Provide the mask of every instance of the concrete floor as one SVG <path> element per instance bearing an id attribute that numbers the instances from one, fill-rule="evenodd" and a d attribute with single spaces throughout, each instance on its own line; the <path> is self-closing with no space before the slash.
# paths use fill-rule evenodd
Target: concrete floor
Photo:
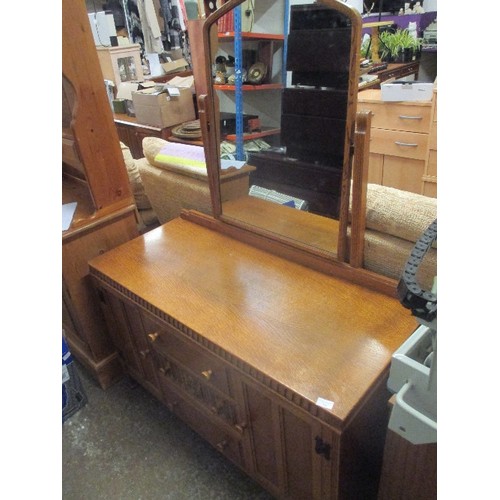
<path id="1" fill-rule="evenodd" d="M 82 366 L 75 361 L 75 365 L 88 400 L 86 404 L 64 422 L 62 430 L 62 498 L 66 500 L 117 500 L 196 499 L 239 500 L 250 499 L 269 500 L 273 498 L 256 483 L 245 475 L 179 420 L 141 386 L 128 379 L 124 379 L 105 391 L 101 390 Z"/>

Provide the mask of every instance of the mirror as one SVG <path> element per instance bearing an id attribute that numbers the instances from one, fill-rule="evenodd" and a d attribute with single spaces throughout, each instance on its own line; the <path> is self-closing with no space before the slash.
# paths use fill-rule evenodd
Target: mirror
<path id="1" fill-rule="evenodd" d="M 340 1 L 329 0 L 313 3 L 292 1 L 287 13 L 285 1 L 261 0 L 249 1 L 231 0 L 208 16 L 204 28 L 204 53 L 208 55 L 206 73 L 210 78 L 207 87 L 207 97 L 200 103 L 206 118 L 207 164 L 212 185 L 214 215 L 222 222 L 313 253 L 343 261 L 347 260 L 346 247 L 359 68 L 361 33 L 361 18 L 358 12 Z M 248 195 L 234 198 L 224 191 L 224 178 L 236 170 L 244 172 L 248 179 Z"/>

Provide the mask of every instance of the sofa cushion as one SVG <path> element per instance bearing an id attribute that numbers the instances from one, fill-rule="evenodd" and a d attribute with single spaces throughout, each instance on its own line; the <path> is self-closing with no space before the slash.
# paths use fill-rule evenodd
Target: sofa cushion
<path id="1" fill-rule="evenodd" d="M 367 191 L 366 228 L 397 237 L 412 242 L 416 242 L 427 228 L 437 217 L 437 199 L 376 184 L 368 184 Z"/>
<path id="2" fill-rule="evenodd" d="M 399 280 L 401 277 L 410 254 L 414 246 L 414 243 L 400 238 L 368 229 L 365 233 L 364 248 L 364 262 L 363 266 L 367 269 L 377 273 L 394 279 Z M 417 281 L 423 289 L 430 290 L 437 272 L 437 249 L 431 247 L 426 254 L 421 264 L 417 273 Z"/>
<path id="3" fill-rule="evenodd" d="M 143 158 L 137 161 L 137 162 L 146 191 L 156 214 L 161 224 L 167 222 L 180 215 L 182 209 L 192 209 L 210 214 L 212 210 L 209 188 L 206 177 L 204 180 L 171 171 L 167 169 L 156 167 L 149 162 L 147 158 Z"/>
<path id="4" fill-rule="evenodd" d="M 143 138 L 143 151 L 146 158 L 151 165 L 160 168 L 203 180 L 207 180 L 207 171 L 203 146 L 194 145 L 165 141 L 150 137 Z"/>

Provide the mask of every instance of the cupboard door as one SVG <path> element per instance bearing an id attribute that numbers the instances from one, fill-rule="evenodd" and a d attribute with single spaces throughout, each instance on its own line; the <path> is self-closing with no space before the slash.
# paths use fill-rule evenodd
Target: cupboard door
<path id="1" fill-rule="evenodd" d="M 317 500 L 325 498 L 334 498 L 337 490 L 332 478 L 332 470 L 338 467 L 338 440 L 333 438 L 333 432 L 325 429 L 312 417 L 275 396 L 271 393 L 243 378 L 242 383 L 244 403 L 247 413 L 248 431 L 253 460 L 253 476 L 271 492 L 281 498 Z"/>
<path id="2" fill-rule="evenodd" d="M 338 457 L 339 449 L 339 442 L 337 434 L 308 415 L 285 403 L 280 403 L 279 407 L 282 453 L 285 476 L 285 494 L 287 498 L 296 499 L 308 499 L 321 500 L 327 498 L 338 498 L 337 474 L 339 465 Z"/>
<path id="3" fill-rule="evenodd" d="M 271 398 L 266 395 L 263 391 L 243 382 L 243 389 L 246 409 L 248 414 L 247 419 L 249 426 L 251 444 L 251 448 L 253 453 L 253 467 L 256 478 L 276 495 L 282 490 L 283 478 L 281 458 L 279 451 L 279 423 L 277 409 Z"/>
<path id="4" fill-rule="evenodd" d="M 316 488 L 321 478 L 315 478 L 316 472 L 313 467 L 313 457 L 315 437 L 321 437 L 315 434 L 311 423 L 299 417 L 282 406 L 280 409 L 280 415 L 282 435 L 282 452 L 286 476 L 285 477 L 285 490 L 288 497 L 295 498 L 321 498 Z M 328 460 L 331 453 L 331 444 L 329 451 L 328 444 L 318 440 L 318 447 L 325 447 L 325 453 Z"/>
<path id="5" fill-rule="evenodd" d="M 421 194 L 422 184 L 422 178 L 424 174 L 425 165 L 425 161 L 389 156 L 384 157 L 382 184 L 386 186 L 398 189 Z"/>
<path id="6" fill-rule="evenodd" d="M 110 335 L 117 350 L 129 373 L 157 397 L 161 396 L 160 392 L 156 366 L 151 350 L 147 341 L 147 318 L 137 306 L 123 301 L 102 289 L 98 287 L 101 309 L 104 314 Z"/>
<path id="7" fill-rule="evenodd" d="M 140 364 L 142 369 L 143 381 L 150 391 L 158 396 L 160 392 L 157 376 L 157 371 L 154 358 L 147 339 L 147 334 L 149 326 L 149 318 L 137 307 L 133 305 L 124 303 L 124 307 L 128 322 L 128 325 L 136 347 L 136 354 L 138 354 Z"/>
<path id="8" fill-rule="evenodd" d="M 106 292 L 102 288 L 98 288 L 98 292 L 100 303 L 108 328 L 109 333 L 118 352 L 128 372 L 135 378 L 143 380 L 143 372 L 142 368 L 125 311 L 124 303 L 111 294 Z"/>

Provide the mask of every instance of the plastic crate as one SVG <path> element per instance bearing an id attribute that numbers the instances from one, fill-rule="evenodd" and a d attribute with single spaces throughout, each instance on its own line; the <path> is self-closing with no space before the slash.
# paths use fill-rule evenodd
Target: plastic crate
<path id="1" fill-rule="evenodd" d="M 77 370 L 67 344 L 63 335 L 62 342 L 62 419 L 63 423 L 80 409 L 87 403 L 87 397 L 84 390 Z"/>

